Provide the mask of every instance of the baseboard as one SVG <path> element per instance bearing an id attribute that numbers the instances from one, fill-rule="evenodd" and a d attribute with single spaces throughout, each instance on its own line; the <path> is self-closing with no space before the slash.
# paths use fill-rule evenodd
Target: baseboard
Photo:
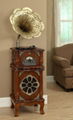
<path id="1" fill-rule="evenodd" d="M 11 101 L 10 97 L 3 97 L 5 98 L 0 98 L 0 107 L 10 107 L 11 105 Z"/>
<path id="2" fill-rule="evenodd" d="M 0 98 L 0 107 L 10 107 L 11 105 L 11 101 L 10 97 L 3 97 L 5 98 Z M 49 103 L 48 102 L 48 96 L 47 95 L 43 95 L 44 101 L 45 99 L 45 104 Z"/>
<path id="3" fill-rule="evenodd" d="M 47 82 L 54 82 L 54 76 L 47 76 Z"/>

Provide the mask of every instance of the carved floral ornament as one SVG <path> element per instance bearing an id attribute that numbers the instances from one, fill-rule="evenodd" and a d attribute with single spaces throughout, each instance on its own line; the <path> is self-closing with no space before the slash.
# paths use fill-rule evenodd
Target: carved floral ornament
<path id="1" fill-rule="evenodd" d="M 16 33 L 24 38 L 29 39 L 33 38 L 34 37 L 38 37 L 42 34 L 41 33 L 44 29 L 44 25 L 41 19 L 40 15 L 39 15 L 35 12 L 31 11 L 33 10 L 27 7 L 23 8 L 19 8 L 14 10 L 12 15 L 10 17 L 10 21 L 12 25 L 13 29 Z"/>

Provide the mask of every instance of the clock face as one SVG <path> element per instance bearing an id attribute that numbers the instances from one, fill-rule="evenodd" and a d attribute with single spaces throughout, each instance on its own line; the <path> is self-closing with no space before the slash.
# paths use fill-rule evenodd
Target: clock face
<path id="1" fill-rule="evenodd" d="M 36 65 L 36 61 L 32 56 L 28 56 L 23 60 L 22 64 L 26 66 L 30 66 L 28 65 L 32 66 L 30 65 Z"/>
<path id="2" fill-rule="evenodd" d="M 39 87 L 39 83 L 36 77 L 31 75 L 28 75 L 21 81 L 20 85 L 20 89 L 24 92 L 22 93 L 26 93 L 25 94 L 30 96 L 36 92 Z"/>

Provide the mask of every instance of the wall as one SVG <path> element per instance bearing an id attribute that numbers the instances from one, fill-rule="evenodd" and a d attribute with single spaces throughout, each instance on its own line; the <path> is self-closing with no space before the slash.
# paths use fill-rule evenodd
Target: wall
<path id="1" fill-rule="evenodd" d="M 55 39 L 54 34 L 54 0 L 47 0 L 47 27 L 48 25 L 47 30 L 47 73 L 48 75 L 52 75 L 52 58 L 53 50 L 55 43 L 54 45 L 55 40 L 54 37 Z"/>
<path id="2" fill-rule="evenodd" d="M 0 16 L 1 14 L 0 21 L 0 97 L 8 97 L 10 95 L 11 91 L 11 74 L 10 67 L 11 57 L 11 53 L 10 48 L 15 46 L 15 41 L 17 37 L 16 33 L 13 30 L 9 21 L 9 17 L 14 9 L 17 8 L 21 8 L 26 7 L 26 6 L 31 8 L 35 11 L 40 14 L 43 21 L 45 25 L 45 30 L 42 35 L 38 38 L 37 38 L 30 40 L 23 40 L 21 43 L 21 45 L 25 46 L 30 45 L 35 45 L 41 48 L 45 49 L 44 56 L 44 63 L 45 69 L 43 77 L 44 77 L 44 92 L 46 92 L 46 51 L 47 47 L 46 49 L 47 37 L 46 35 L 47 31 L 46 27 L 47 21 L 47 8 L 46 10 L 47 4 L 47 0 L 5 0 L 7 1 L 3 0 L 0 0 Z"/>

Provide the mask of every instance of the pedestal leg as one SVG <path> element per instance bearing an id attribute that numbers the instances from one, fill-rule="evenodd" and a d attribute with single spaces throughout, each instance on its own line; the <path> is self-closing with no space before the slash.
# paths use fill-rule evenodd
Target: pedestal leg
<path id="1" fill-rule="evenodd" d="M 19 105 L 17 103 L 15 106 L 15 117 L 17 117 L 19 113 Z"/>
<path id="2" fill-rule="evenodd" d="M 11 107 L 13 110 L 14 106 L 14 105 L 11 101 Z"/>
<path id="3" fill-rule="evenodd" d="M 43 114 L 44 114 L 44 101 L 41 101 L 40 104 L 40 113 Z"/>

